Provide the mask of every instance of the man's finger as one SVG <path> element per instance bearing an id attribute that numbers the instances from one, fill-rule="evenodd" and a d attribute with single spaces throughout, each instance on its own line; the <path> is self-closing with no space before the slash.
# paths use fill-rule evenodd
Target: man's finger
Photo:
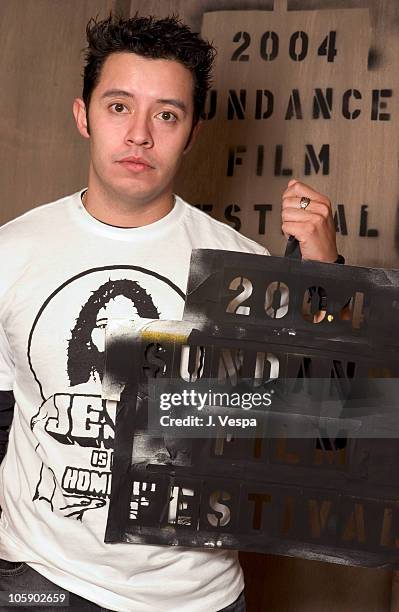
<path id="1" fill-rule="evenodd" d="M 325 223 L 325 215 L 315 212 L 311 212 L 289 208 L 282 211 L 282 218 L 283 222 L 287 222 L 302 223 L 319 226 Z"/>
<path id="2" fill-rule="evenodd" d="M 301 242 L 307 239 L 309 235 L 309 227 L 307 223 L 304 223 L 292 221 L 284 221 L 282 224 L 282 230 L 285 236 L 293 235 L 300 242 Z"/>
<path id="3" fill-rule="evenodd" d="M 300 181 L 295 181 L 295 183 L 288 187 L 283 194 L 283 198 L 288 197 L 307 197 L 312 200 L 321 201 L 325 203 L 329 206 L 331 205 L 329 199 L 325 195 L 321 194 L 313 189 L 309 186 L 304 183 L 298 182 Z"/>
<path id="4" fill-rule="evenodd" d="M 298 211 L 303 214 L 303 213 L 307 212 L 319 214 L 326 218 L 331 214 L 331 210 L 329 206 L 324 202 L 319 201 L 315 200 L 311 200 L 306 208 L 301 208 L 300 203 L 302 198 L 298 197 L 284 197 L 282 201 L 282 211 L 291 210 Z M 303 219 L 298 218 L 299 221 Z"/>

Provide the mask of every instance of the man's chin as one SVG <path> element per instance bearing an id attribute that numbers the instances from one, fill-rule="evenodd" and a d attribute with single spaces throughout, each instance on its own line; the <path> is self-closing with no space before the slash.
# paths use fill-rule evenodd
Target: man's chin
<path id="1" fill-rule="evenodd" d="M 126 188 L 119 188 L 116 192 L 116 194 L 120 200 L 133 205 L 142 206 L 148 206 L 169 195 L 171 196 L 172 192 L 168 189 L 151 190 L 139 189 L 135 187 L 131 186 Z"/>

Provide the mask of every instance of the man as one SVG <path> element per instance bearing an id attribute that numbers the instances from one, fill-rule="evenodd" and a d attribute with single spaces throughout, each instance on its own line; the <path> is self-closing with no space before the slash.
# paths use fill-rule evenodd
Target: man
<path id="1" fill-rule="evenodd" d="M 0 283 L 0 385 L 4 407 L 14 391 L 15 410 L 6 457 L 1 465 L 0 502 L 3 512 L 0 523 L 0 590 L 14 591 L 22 586 L 35 592 L 64 590 L 72 593 L 70 600 L 81 608 L 144 612 L 160 611 L 244 611 L 242 572 L 235 552 L 104 543 L 110 483 L 115 403 L 100 399 L 104 326 L 111 317 L 181 319 L 192 248 L 212 248 L 267 254 L 267 250 L 190 206 L 173 193 L 173 180 L 183 156 L 188 153 L 198 133 L 214 52 L 212 47 L 173 18 L 159 20 L 135 17 L 127 21 L 111 19 L 89 23 L 87 30 L 88 43 L 82 99 L 75 100 L 73 109 L 79 133 L 90 142 L 88 189 L 28 212 L 0 229 L 1 274 Z M 329 200 L 301 183 L 291 181 L 283 197 L 283 231 L 299 240 L 304 258 L 333 262 L 337 259 L 335 232 Z"/>

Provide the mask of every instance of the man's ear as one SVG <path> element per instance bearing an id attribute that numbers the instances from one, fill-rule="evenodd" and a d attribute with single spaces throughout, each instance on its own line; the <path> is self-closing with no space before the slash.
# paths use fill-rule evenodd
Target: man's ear
<path id="1" fill-rule="evenodd" d="M 90 134 L 89 131 L 85 104 L 81 98 L 76 98 L 73 103 L 73 112 L 76 124 L 79 131 L 81 135 L 85 138 L 90 138 Z"/>
<path id="2" fill-rule="evenodd" d="M 202 120 L 198 120 L 197 122 L 193 124 L 187 143 L 183 152 L 183 154 L 185 154 L 189 152 L 192 148 L 195 142 L 200 129 L 202 125 Z"/>

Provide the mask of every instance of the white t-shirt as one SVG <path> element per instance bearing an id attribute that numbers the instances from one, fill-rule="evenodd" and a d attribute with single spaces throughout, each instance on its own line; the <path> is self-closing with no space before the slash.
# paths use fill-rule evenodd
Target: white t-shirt
<path id="1" fill-rule="evenodd" d="M 34 209 L 0 228 L 0 390 L 13 389 L 16 403 L 7 454 L 0 467 L 0 557 L 12 561 L 23 561 L 56 584 L 104 607 L 125 612 L 206 612 L 219 610 L 235 600 L 243 588 L 243 578 L 236 551 L 196 549 L 128 544 L 104 544 L 109 495 L 115 402 L 101 402 L 101 379 L 103 366 L 105 325 L 110 318 L 138 318 L 182 319 L 191 251 L 195 248 L 210 248 L 268 254 L 264 248 L 177 198 L 173 210 L 158 222 L 139 228 L 116 228 L 97 221 L 84 209 L 79 193 Z"/>

